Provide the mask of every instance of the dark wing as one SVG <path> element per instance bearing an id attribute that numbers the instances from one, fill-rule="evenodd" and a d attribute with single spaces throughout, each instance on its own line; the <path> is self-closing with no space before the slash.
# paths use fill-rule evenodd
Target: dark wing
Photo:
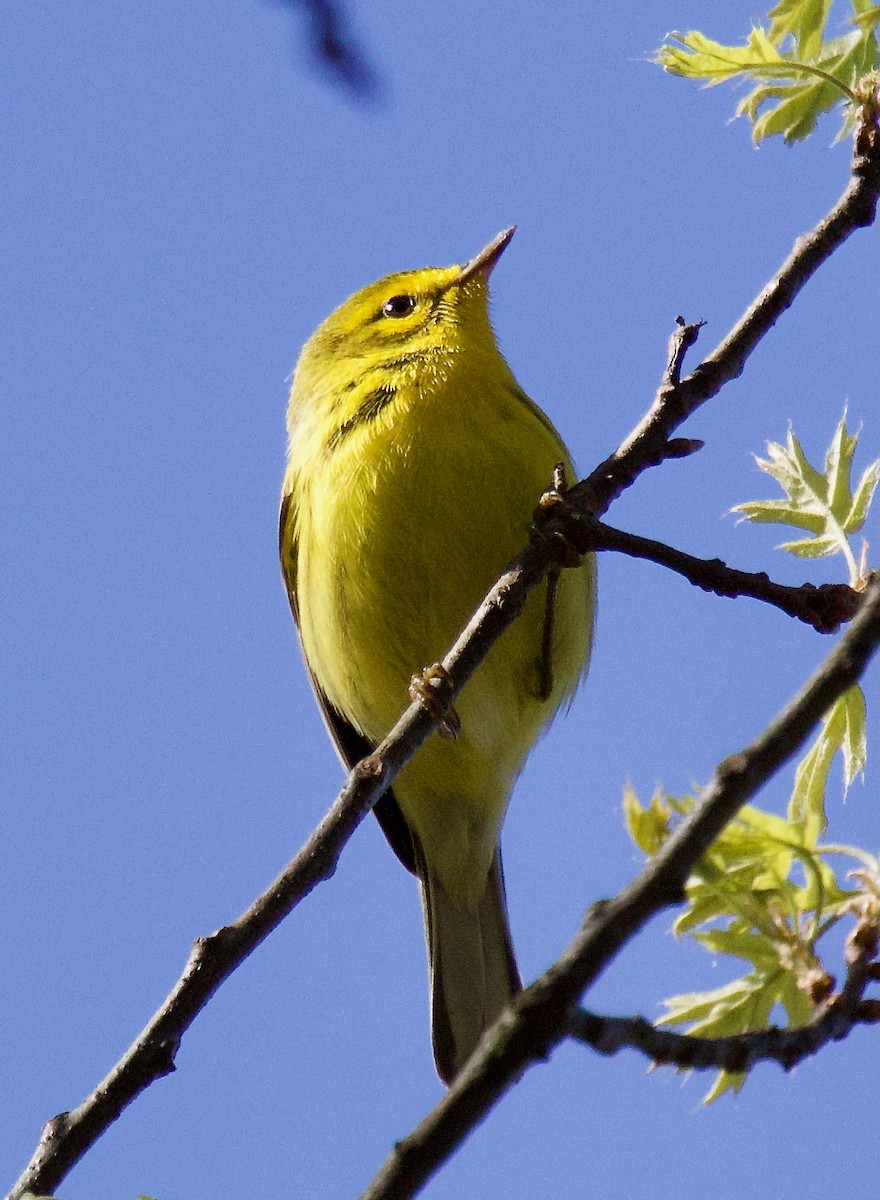
<path id="1" fill-rule="evenodd" d="M 372 753 L 375 747 L 361 734 L 330 704 L 317 681 L 303 651 L 303 657 L 314 693 L 329 733 L 345 765 L 350 769 L 363 758 Z M 390 788 L 376 804 L 373 810 L 385 836 L 400 861 L 410 871 L 416 874 L 416 861 L 412 835 Z M 279 548 L 282 573 L 294 620 L 299 633 L 299 621 L 296 585 L 297 547 L 293 530 L 294 508 L 291 493 L 282 497 L 279 521 Z"/>

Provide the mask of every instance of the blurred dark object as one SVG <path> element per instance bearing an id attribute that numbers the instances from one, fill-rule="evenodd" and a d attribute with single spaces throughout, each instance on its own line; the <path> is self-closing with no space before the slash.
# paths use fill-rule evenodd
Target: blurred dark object
<path id="1" fill-rule="evenodd" d="M 379 77 L 360 50 L 348 26 L 345 5 L 337 0 L 279 0 L 284 7 L 301 9 L 304 13 L 312 56 L 319 67 L 329 74 L 352 94 L 363 100 L 375 99 L 381 89 Z"/>

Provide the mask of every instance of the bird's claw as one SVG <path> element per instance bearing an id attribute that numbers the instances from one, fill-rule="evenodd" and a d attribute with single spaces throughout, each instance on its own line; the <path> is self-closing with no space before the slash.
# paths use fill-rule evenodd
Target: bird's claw
<path id="1" fill-rule="evenodd" d="M 461 721 L 451 702 L 450 694 L 451 686 L 448 673 L 441 663 L 436 663 L 411 678 L 408 690 L 409 698 L 420 705 L 433 717 L 439 720 L 438 731 L 443 738 L 452 739 L 457 737 L 461 727 Z"/>

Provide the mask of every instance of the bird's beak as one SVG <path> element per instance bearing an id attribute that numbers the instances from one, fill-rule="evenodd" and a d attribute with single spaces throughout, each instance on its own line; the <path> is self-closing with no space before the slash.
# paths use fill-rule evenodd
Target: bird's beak
<path id="1" fill-rule="evenodd" d="M 481 277 L 485 282 L 517 230 L 515 225 L 499 233 L 494 239 L 466 264 L 462 267 L 454 282 L 459 285 L 463 284 L 476 277 Z"/>

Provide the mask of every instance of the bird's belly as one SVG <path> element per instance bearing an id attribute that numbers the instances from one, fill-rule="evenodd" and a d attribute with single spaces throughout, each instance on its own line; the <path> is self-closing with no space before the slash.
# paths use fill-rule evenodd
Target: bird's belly
<path id="1" fill-rule="evenodd" d="M 448 455 L 439 449 L 450 437 L 407 439 L 399 427 L 387 438 L 381 454 L 345 455 L 336 471 L 320 474 L 300 531 L 301 543 L 300 569 L 312 575 L 300 581 L 300 624 L 306 655 L 331 704 L 375 744 L 387 733 L 408 703 L 407 686 L 412 675 L 442 658 L 506 563 L 526 544 L 532 511 L 562 451 L 555 444 L 519 463 L 496 453 L 482 456 L 479 441 L 467 446 L 467 427 Z M 397 801 L 447 890 L 465 900 L 482 889 L 512 785 L 533 742 L 579 675 L 589 635 L 586 589 L 579 570 L 561 581 L 559 621 L 583 627 L 565 645 L 552 698 L 540 698 L 540 658 L 546 591 L 541 584 L 531 596 L 522 615 L 492 649 L 455 703 L 463 726 L 454 742 L 434 734 L 394 783 Z M 481 473 L 479 462 L 494 464 Z"/>

